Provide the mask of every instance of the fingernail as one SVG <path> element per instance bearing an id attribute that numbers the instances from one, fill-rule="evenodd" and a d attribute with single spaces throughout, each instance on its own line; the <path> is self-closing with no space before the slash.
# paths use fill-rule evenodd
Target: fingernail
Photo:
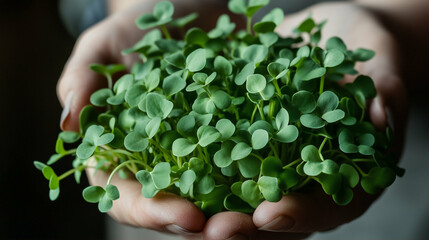
<path id="1" fill-rule="evenodd" d="M 294 220 L 289 217 L 285 216 L 281 216 L 279 217 L 259 228 L 259 230 L 277 232 L 283 232 L 288 230 L 292 228 L 294 224 Z"/>
<path id="2" fill-rule="evenodd" d="M 236 234 L 226 240 L 248 240 L 249 238 L 248 236 L 241 234 Z"/>
<path id="3" fill-rule="evenodd" d="M 71 101 L 73 96 L 73 92 L 69 92 L 64 103 L 64 107 L 61 115 L 60 122 L 60 126 L 64 131 L 65 124 L 70 114 L 70 109 Z"/>
<path id="4" fill-rule="evenodd" d="M 201 234 L 197 232 L 193 232 L 183 228 L 175 224 L 169 224 L 171 225 L 167 225 L 166 228 L 167 230 L 173 233 L 177 233 L 176 234 L 189 236 Z"/>

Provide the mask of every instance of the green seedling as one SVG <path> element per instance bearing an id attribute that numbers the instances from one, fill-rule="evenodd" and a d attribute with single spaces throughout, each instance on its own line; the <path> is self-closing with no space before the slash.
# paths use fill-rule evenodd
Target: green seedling
<path id="1" fill-rule="evenodd" d="M 113 84 L 111 76 L 124 70 L 122 65 L 91 65 L 91 69 L 107 78 L 108 87 L 94 92 L 90 99 L 92 104 L 83 109 L 80 116 L 80 132 L 63 132 L 59 134 L 54 154 L 47 163 L 33 162 L 49 182 L 51 200 L 58 198 L 60 181 L 72 174 L 78 183 L 83 169 L 90 168 L 111 173 L 105 186 L 89 186 L 83 192 L 84 200 L 97 204 L 101 212 L 108 212 L 119 197 L 119 191 L 110 181 L 117 172 L 121 178 L 136 178 L 142 185 L 142 196 L 152 198 L 160 191 L 171 192 L 193 201 L 208 216 L 227 209 L 251 214 L 262 201 L 279 201 L 283 195 L 298 191 L 312 183 L 318 184 L 338 205 L 345 205 L 352 201 L 354 188 L 359 185 L 369 194 L 376 194 L 391 184 L 402 172 L 392 155 L 386 153 L 390 146 L 390 136 L 375 130 L 367 117 L 367 102 L 377 95 L 372 78 L 357 74 L 353 67 L 357 61 L 368 61 L 375 53 L 365 49 L 349 50 L 339 37 L 331 37 L 323 47 L 319 45 L 322 29 L 326 22 L 318 23 L 311 18 L 306 19 L 295 29 L 295 35 L 284 39 L 273 31 L 284 19 L 284 12 L 276 7 L 252 26 L 252 16 L 261 8 L 268 4 L 269 0 L 230 0 L 228 6 L 232 13 L 246 15 L 247 30 L 235 30 L 236 26 L 226 14 L 219 17 L 216 27 L 208 32 L 198 28 L 183 28 L 198 16 L 194 14 L 173 20 L 174 6 L 166 0 L 158 3 L 152 12 L 138 17 L 136 24 L 141 29 L 151 29 L 142 39 L 122 54 L 139 54 L 141 58 L 128 73 L 123 75 Z M 56 174 L 51 165 L 70 157 L 74 157 L 73 168 L 61 175 Z M 173 39 L 166 28 L 180 28 L 184 39 Z M 355 81 L 344 85 L 339 83 L 347 73 L 355 76 Z"/>

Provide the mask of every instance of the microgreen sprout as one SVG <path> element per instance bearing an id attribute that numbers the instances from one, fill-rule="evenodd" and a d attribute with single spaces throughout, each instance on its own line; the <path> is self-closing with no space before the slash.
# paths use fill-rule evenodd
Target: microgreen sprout
<path id="1" fill-rule="evenodd" d="M 125 66 L 92 64 L 89 68 L 107 78 L 108 87 L 94 92 L 90 98 L 91 104 L 82 109 L 80 116 L 80 133 L 64 131 L 59 134 L 54 154 L 46 164 L 35 161 L 35 165 L 49 182 L 51 200 L 58 198 L 60 181 L 73 173 L 78 184 L 83 170 L 87 168 L 110 172 L 110 177 L 105 186 L 89 186 L 83 192 L 84 200 L 97 204 L 100 212 L 107 212 L 119 197 L 119 191 L 110 181 L 117 172 L 123 178 L 134 176 L 142 185 L 143 197 L 152 198 L 160 191 L 172 192 L 192 201 L 208 216 L 226 210 L 250 213 L 264 200 L 276 202 L 284 195 L 297 191 L 315 182 L 339 205 L 347 205 L 353 198 L 353 190 L 359 183 L 367 193 L 374 194 L 389 186 L 404 171 L 396 167 L 395 157 L 387 153 L 392 136 L 376 131 L 367 118 L 367 101 L 377 96 L 371 77 L 358 74 L 354 67 L 356 61 L 368 61 L 375 53 L 366 49 L 349 50 L 339 37 L 330 37 L 324 49 L 318 45 L 322 28 L 326 22 L 316 23 L 310 16 L 296 28 L 294 37 L 282 38 L 273 31 L 283 21 L 284 15 L 282 9 L 274 9 L 252 26 L 252 16 L 261 8 L 268 4 L 269 0 L 230 0 L 228 6 L 233 13 L 246 15 L 248 25 L 246 31 L 234 31 L 236 26 L 226 14 L 220 16 L 215 28 L 208 33 L 196 27 L 185 31 L 184 26 L 197 17 L 195 13 L 173 21 L 174 6 L 166 0 L 158 3 L 152 12 L 138 17 L 136 24 L 141 29 L 161 28 L 151 30 L 135 45 L 123 51 L 123 54 L 137 53 L 141 57 L 128 74 L 124 74 L 113 85 L 112 74 L 123 71 Z M 58 176 L 50 166 L 69 156 L 74 157 L 73 168 Z M 184 34 L 184 39 L 173 39 L 166 27 L 179 27 Z M 355 75 L 355 82 L 339 85 L 345 74 Z M 76 149 L 65 150 L 69 144 L 78 144 Z"/>

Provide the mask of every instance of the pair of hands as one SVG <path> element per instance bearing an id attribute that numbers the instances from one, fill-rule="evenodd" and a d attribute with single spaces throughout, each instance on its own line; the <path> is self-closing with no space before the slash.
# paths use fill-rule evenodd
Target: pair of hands
<path id="1" fill-rule="evenodd" d="M 345 207 L 337 206 L 330 197 L 323 193 L 319 187 L 285 196 L 277 203 L 264 201 L 252 215 L 235 212 L 221 212 L 206 220 L 203 214 L 194 204 L 173 194 L 161 192 L 151 199 L 144 198 L 141 194 L 141 185 L 137 180 L 114 178 L 112 182 L 117 186 L 121 194 L 121 198 L 116 200 L 109 214 L 118 221 L 125 224 L 179 234 L 187 238 L 224 239 L 302 239 L 314 232 L 328 230 L 348 222 L 363 214 L 377 196 L 371 196 L 358 189 L 352 202 Z M 377 128 L 384 129 L 388 124 L 395 129 L 397 139 L 402 139 L 405 110 L 405 90 L 398 75 L 396 56 L 397 51 L 394 40 L 390 34 L 368 10 L 351 3 L 331 3 L 316 5 L 299 13 L 287 16 L 277 30 L 280 35 L 289 35 L 292 29 L 311 12 L 316 20 L 329 20 L 324 29 L 322 36 L 340 36 L 351 49 L 362 47 L 374 50 L 377 55 L 370 61 L 357 66 L 358 71 L 373 78 L 379 94 L 372 102 L 369 109 L 370 118 Z M 123 63 L 129 67 L 136 60 L 136 56 L 122 56 L 120 51 L 131 46 L 141 38 L 143 33 L 135 27 L 134 20 L 140 13 L 151 9 L 143 4 L 117 12 L 81 35 L 59 81 L 58 88 L 58 95 L 64 106 L 61 124 L 62 129 L 78 131 L 78 120 L 80 109 L 89 103 L 89 96 L 105 82 L 87 67 L 92 63 Z M 102 172 L 95 174 L 89 169 L 87 174 L 91 184 L 102 185 L 106 183 L 108 175 Z M 401 140 L 397 145 L 401 147 Z"/>

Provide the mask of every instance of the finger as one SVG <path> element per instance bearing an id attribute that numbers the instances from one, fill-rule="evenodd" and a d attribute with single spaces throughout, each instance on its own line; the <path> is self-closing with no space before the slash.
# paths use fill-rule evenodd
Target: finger
<path id="1" fill-rule="evenodd" d="M 266 231 L 281 232 L 309 233 L 317 231 L 321 231 L 334 228 L 339 225 L 349 222 L 362 214 L 367 209 L 377 196 L 365 194 L 362 189 L 357 190 L 351 203 L 345 206 L 340 206 L 335 204 L 332 198 L 319 189 L 319 186 L 314 186 L 310 193 L 293 193 L 285 196 L 278 202 L 272 202 L 264 201 L 255 211 L 253 218 L 255 225 L 258 229 Z"/>
<path id="2" fill-rule="evenodd" d="M 96 29 L 94 34 L 92 31 L 82 35 L 82 36 L 78 41 L 69 60 L 66 64 L 57 86 L 57 93 L 61 103 L 63 104 L 64 108 L 61 119 L 61 128 L 64 130 L 68 130 L 79 131 L 78 124 L 79 113 L 82 108 L 89 103 L 89 98 L 91 93 L 100 88 L 107 85 L 102 76 L 97 74 L 89 69 L 89 65 L 93 63 L 99 63 L 103 64 L 110 60 L 106 46 L 101 42 L 95 44 L 98 38 Z"/>
<path id="3" fill-rule="evenodd" d="M 122 56 L 120 51 L 133 45 L 130 39 L 140 38 L 143 33 L 139 31 L 134 26 L 123 29 L 117 16 L 114 18 L 110 18 L 93 27 L 81 35 L 74 48 L 71 56 L 66 64 L 57 86 L 57 93 L 60 101 L 64 107 L 64 110 L 61 117 L 61 128 L 64 130 L 71 130 L 78 131 L 79 114 L 81 109 L 89 103 L 89 99 L 91 94 L 98 89 L 107 86 L 107 82 L 105 77 L 90 70 L 89 65 L 94 63 L 105 64 L 116 64 L 120 63 L 125 64 L 129 69 L 133 62 L 137 61 L 138 55 L 134 54 Z M 139 32 L 128 39 L 123 39 L 122 36 L 128 34 L 121 31 Z"/>
<path id="4" fill-rule="evenodd" d="M 142 227 L 164 232 L 170 232 L 186 236 L 191 236 L 201 232 L 205 223 L 205 218 L 203 213 L 192 203 L 176 195 L 170 193 L 160 192 L 153 198 L 144 198 L 141 193 L 142 185 L 137 181 L 133 179 L 121 179 L 115 175 L 110 184 L 116 185 L 120 193 L 120 198 L 114 201 L 112 209 L 108 213 L 116 220 L 122 223 L 138 227 Z M 103 186 L 107 183 L 108 176 L 105 172 L 99 171 L 94 175 L 94 169 L 88 169 L 87 174 L 91 184 Z"/>
<path id="5" fill-rule="evenodd" d="M 248 239 L 263 240 L 268 239 L 272 240 L 289 239 L 287 240 L 303 239 L 310 234 L 298 233 L 283 233 L 263 231 L 257 231 L 256 227 L 253 222 L 252 216 L 247 214 L 236 212 L 222 212 L 215 215 L 208 220 L 203 232 L 203 239 L 211 240 L 226 239 L 235 240 Z"/>
<path id="6" fill-rule="evenodd" d="M 211 217 L 207 222 L 204 228 L 203 233 L 203 238 L 208 240 L 229 239 L 249 239 L 251 236 L 256 234 L 256 228 L 254 224 L 251 216 L 243 213 L 235 212 L 220 212 Z"/>

